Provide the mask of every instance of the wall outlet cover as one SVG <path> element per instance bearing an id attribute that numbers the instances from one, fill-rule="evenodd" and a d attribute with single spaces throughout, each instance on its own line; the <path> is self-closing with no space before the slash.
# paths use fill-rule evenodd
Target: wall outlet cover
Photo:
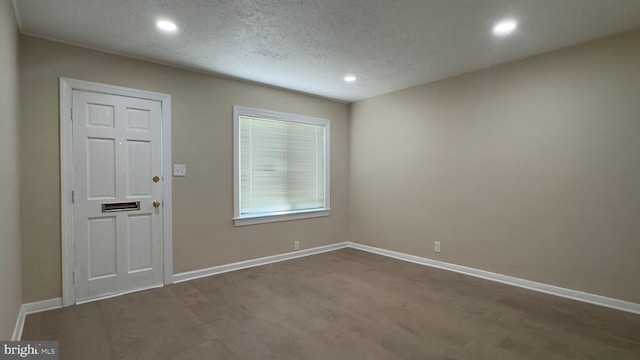
<path id="1" fill-rule="evenodd" d="M 173 167 L 173 175 L 176 177 L 182 177 L 186 176 L 186 165 L 184 164 L 174 164 Z"/>

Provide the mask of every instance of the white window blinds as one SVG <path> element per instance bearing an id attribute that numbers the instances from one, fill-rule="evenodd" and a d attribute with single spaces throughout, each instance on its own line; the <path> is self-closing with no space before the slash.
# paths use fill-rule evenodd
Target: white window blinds
<path id="1" fill-rule="evenodd" d="M 269 116 L 262 116 L 253 109 L 253 113 L 249 114 L 236 113 L 237 143 L 236 149 L 237 185 L 236 218 L 277 215 L 328 209 L 327 185 L 326 181 L 328 158 L 328 120 L 305 118 L 301 120 L 292 119 L 290 114 L 282 114 L 281 118 L 277 118 L 278 113 L 267 112 Z"/>

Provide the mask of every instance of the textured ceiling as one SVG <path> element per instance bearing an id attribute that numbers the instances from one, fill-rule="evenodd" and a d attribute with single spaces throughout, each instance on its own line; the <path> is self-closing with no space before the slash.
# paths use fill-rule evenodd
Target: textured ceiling
<path id="1" fill-rule="evenodd" d="M 285 88 L 344 101 L 353 101 L 534 55 L 612 34 L 640 27 L 640 0 L 238 0 L 14 0 L 21 33 L 144 59 Z M 490 33 L 494 22 L 506 17 L 516 18 L 519 22 L 518 31 L 510 37 L 496 38 Z M 154 25 L 157 18 L 169 18 L 177 23 L 179 30 L 176 34 L 161 33 Z M 357 82 L 347 83 L 342 79 L 347 72 L 357 75 Z"/>

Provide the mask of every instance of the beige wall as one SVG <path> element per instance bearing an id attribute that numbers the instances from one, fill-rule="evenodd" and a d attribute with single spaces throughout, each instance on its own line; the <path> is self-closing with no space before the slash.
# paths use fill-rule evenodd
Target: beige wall
<path id="1" fill-rule="evenodd" d="M 7 0 L 0 0 L 0 276 L 2 280 L 0 294 L 0 340 L 10 340 L 13 332 L 22 299 L 20 232 L 20 184 L 19 177 L 20 169 L 19 146 L 18 47 L 18 32 L 11 1 Z"/>
<path id="2" fill-rule="evenodd" d="M 348 169 L 349 105 L 318 98 L 131 59 L 26 36 L 21 36 L 22 151 L 23 217 L 23 281 L 25 302 L 61 297 L 61 269 L 58 77 L 67 77 L 172 94 L 172 132 L 173 162 L 187 164 L 188 176 L 184 178 L 173 178 L 173 226 L 174 272 L 177 273 L 286 252 L 293 250 L 293 240 L 300 240 L 301 248 L 315 247 L 348 240 Z M 239 105 L 307 115 L 331 120 L 331 197 L 332 213 L 330 217 L 241 227 L 233 227 L 232 122 L 232 105 Z"/>
<path id="3" fill-rule="evenodd" d="M 490 69 L 361 101 L 352 105 L 350 196 L 352 240 L 365 244 L 564 287 L 640 303 L 640 34 L 639 30 Z M 433 241 L 441 241 L 442 253 L 433 253 Z"/>

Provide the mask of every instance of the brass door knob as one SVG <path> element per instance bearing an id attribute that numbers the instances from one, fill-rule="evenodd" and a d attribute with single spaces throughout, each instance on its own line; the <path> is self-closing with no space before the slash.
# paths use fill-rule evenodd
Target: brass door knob
<path id="1" fill-rule="evenodd" d="M 158 201 L 154 201 L 153 204 L 153 206 L 157 208 L 158 207 L 162 204 Z"/>
<path id="2" fill-rule="evenodd" d="M 157 176 L 154 176 L 152 179 L 154 183 L 158 183 L 160 180 L 161 179 Z"/>

